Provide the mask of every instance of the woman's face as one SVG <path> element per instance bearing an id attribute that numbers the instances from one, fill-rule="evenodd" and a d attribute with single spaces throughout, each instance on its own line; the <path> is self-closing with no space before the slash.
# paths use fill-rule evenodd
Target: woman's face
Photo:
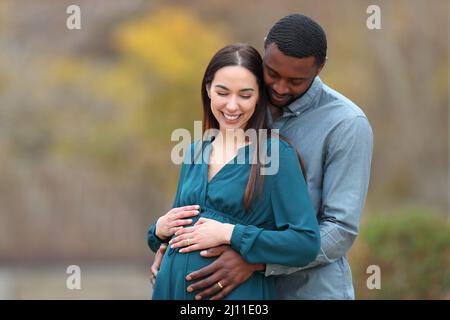
<path id="1" fill-rule="evenodd" d="M 259 96 L 258 86 L 256 77 L 247 69 L 241 66 L 228 66 L 218 70 L 215 74 L 214 78 L 211 84 L 208 88 L 208 95 L 211 100 L 211 110 L 220 126 L 220 130 L 229 129 L 235 129 L 239 128 L 244 129 L 248 121 L 254 113 Z"/>

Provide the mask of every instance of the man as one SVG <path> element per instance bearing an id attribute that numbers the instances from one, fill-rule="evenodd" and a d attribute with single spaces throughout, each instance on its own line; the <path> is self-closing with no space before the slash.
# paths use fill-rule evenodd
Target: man
<path id="1" fill-rule="evenodd" d="M 280 133 L 290 139 L 301 156 L 306 169 L 308 188 L 320 226 L 321 236 L 321 249 L 315 261 L 307 266 L 295 268 L 277 265 L 254 265 L 246 263 L 229 245 L 213 248 L 201 253 L 203 257 L 219 257 L 206 267 L 187 276 L 187 280 L 200 280 L 187 287 L 188 291 L 199 290 L 196 299 L 208 298 L 221 299 L 251 276 L 252 272 L 265 272 L 265 276 L 277 276 L 277 295 L 281 299 L 355 299 L 350 267 L 346 255 L 358 234 L 360 217 L 368 189 L 373 142 L 372 130 L 364 113 L 352 102 L 323 83 L 318 76 L 326 61 L 327 41 L 323 29 L 312 19 L 300 14 L 292 14 L 283 18 L 273 26 L 265 40 L 264 67 L 265 84 L 272 104 L 269 119 L 273 127 L 280 129 Z M 161 261 L 161 251 L 156 257 L 151 271 L 155 277 Z"/>

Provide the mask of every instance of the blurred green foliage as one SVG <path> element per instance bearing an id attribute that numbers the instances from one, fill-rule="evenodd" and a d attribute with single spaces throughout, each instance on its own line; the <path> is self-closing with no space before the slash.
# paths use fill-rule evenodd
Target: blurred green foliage
<path id="1" fill-rule="evenodd" d="M 69 251 L 72 256 L 103 257 L 130 255 L 136 258 L 147 258 L 149 254 L 145 239 L 146 230 L 154 218 L 164 214 L 174 195 L 179 169 L 170 161 L 171 133 L 178 128 L 193 129 L 193 120 L 201 120 L 202 110 L 200 95 L 201 80 L 208 61 L 217 50 L 229 42 L 226 31 L 201 19 L 194 11 L 175 6 L 166 6 L 152 10 L 147 9 L 135 15 L 123 14 L 103 25 L 106 31 L 97 52 L 94 44 L 100 41 L 94 32 L 77 32 L 85 44 L 93 39 L 88 51 L 59 51 L 33 54 L 33 59 L 22 61 L 10 45 L 10 59 L 21 64 L 4 63 L 5 59 L 0 56 L 0 92 L 6 84 L 6 94 L 0 96 L 0 158 L 6 158 L 0 171 L 0 188 L 7 191 L 0 194 L 2 205 L 0 218 L 1 235 L 5 241 L 0 241 L 0 256 L 12 259 L 52 255 L 61 258 Z M 45 229 L 64 230 L 64 242 L 54 240 Z M 16 230 L 33 237 L 35 248 L 27 247 L 27 252 L 16 249 L 29 240 Z M 30 215 L 41 222 L 42 234 L 30 221 Z M 116 234 L 127 235 L 126 240 L 117 238 Z M 25 34 L 34 34 L 34 29 Z"/>
<path id="2" fill-rule="evenodd" d="M 360 240 L 351 254 L 352 262 L 357 288 L 358 298 L 399 299 L 436 299 L 447 298 L 450 293 L 450 225 L 445 218 L 428 209 L 413 208 L 371 215 L 363 225 Z M 381 270 L 381 290 L 369 290 L 366 286 L 366 279 L 371 275 L 365 273 L 368 265 L 378 265 Z"/>
<path id="3" fill-rule="evenodd" d="M 201 119 L 200 87 L 204 69 L 214 53 L 227 42 L 226 37 L 219 29 L 204 24 L 191 13 L 176 7 L 166 7 L 136 19 L 127 20 L 116 26 L 109 42 L 114 52 L 114 57 L 101 63 L 95 60 L 66 57 L 53 61 L 48 70 L 48 83 L 52 88 L 69 94 L 70 99 L 59 100 L 62 104 L 53 114 L 54 123 L 68 123 L 67 118 L 73 118 L 73 130 L 61 127 L 53 149 L 56 155 L 71 158 L 77 155 L 99 162 L 99 167 L 105 169 L 111 168 L 116 172 L 129 168 L 131 160 L 140 171 L 163 165 L 167 167 L 170 144 L 166 143 L 175 128 L 185 128 L 192 130 L 194 120 Z"/>

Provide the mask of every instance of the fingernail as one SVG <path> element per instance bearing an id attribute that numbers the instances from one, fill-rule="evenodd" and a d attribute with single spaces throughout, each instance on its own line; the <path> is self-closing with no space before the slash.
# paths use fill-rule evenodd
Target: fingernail
<path id="1" fill-rule="evenodd" d="M 198 295 L 196 296 L 195 297 L 196 300 L 200 300 L 201 298 L 202 297 Z"/>
<path id="2" fill-rule="evenodd" d="M 202 255 L 206 255 L 207 253 L 208 252 L 204 250 L 199 253 Z"/>
<path id="3" fill-rule="evenodd" d="M 190 287 L 188 287 L 187 290 L 188 292 L 192 292 L 194 290 Z"/>
<path id="4" fill-rule="evenodd" d="M 189 276 L 187 276 L 186 279 L 187 281 L 191 281 L 193 279 Z"/>
<path id="5" fill-rule="evenodd" d="M 184 252 L 184 249 L 180 249 L 179 252 L 182 253 Z"/>

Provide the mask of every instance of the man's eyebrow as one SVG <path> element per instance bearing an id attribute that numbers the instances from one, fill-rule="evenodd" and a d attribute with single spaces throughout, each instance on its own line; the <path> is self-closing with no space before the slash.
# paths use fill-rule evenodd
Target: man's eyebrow
<path id="1" fill-rule="evenodd" d="M 267 63 L 264 62 L 264 64 L 263 62 L 264 66 L 272 72 L 276 74 L 278 74 L 276 71 L 269 66 L 268 67 Z"/>
<path id="2" fill-rule="evenodd" d="M 273 69 L 265 63 L 264 62 L 264 66 L 271 71 L 271 72 L 276 74 L 277 76 L 278 74 L 278 72 Z M 287 79 L 291 80 L 305 80 L 308 78 L 304 77 L 292 77 Z"/>

